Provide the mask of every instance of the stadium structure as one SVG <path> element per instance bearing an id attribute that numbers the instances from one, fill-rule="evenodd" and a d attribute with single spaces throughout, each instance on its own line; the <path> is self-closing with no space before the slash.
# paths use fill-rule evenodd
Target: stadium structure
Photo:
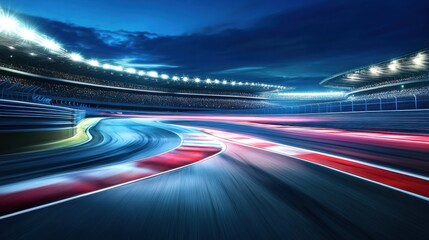
<path id="1" fill-rule="evenodd" d="M 423 49 L 415 52 L 374 64 L 347 71 L 328 78 L 320 82 L 320 86 L 334 88 L 341 90 L 336 92 L 326 92 L 326 94 L 307 94 L 301 95 L 301 100 L 305 100 L 309 103 L 286 107 L 288 113 L 310 113 L 333 112 L 372 111 L 397 110 L 424 109 L 429 108 L 429 78 L 428 49 Z M 292 93 L 281 93 L 277 94 L 284 99 L 300 99 L 299 95 Z M 335 97 L 337 101 L 332 101 Z"/>
<path id="2" fill-rule="evenodd" d="M 338 74 L 320 82 L 320 92 L 295 92 L 293 87 L 247 81 L 161 72 L 150 69 L 138 69 L 90 57 L 68 50 L 59 43 L 0 10 L 0 239 L 141 239 L 245 239 L 427 239 L 429 208 L 429 75 L 429 49 L 424 49 L 399 57 Z"/>
<path id="3" fill-rule="evenodd" d="M 263 108 L 272 106 L 267 101 L 267 94 L 293 88 L 284 86 L 261 83 L 211 78 L 192 77 L 185 75 L 173 75 L 150 70 L 135 69 L 97 60 L 92 58 L 85 58 L 79 53 L 68 51 L 55 41 L 47 36 L 36 32 L 13 17 L 3 15 L 0 20 L 0 67 L 2 82 L 2 97 L 16 99 L 31 99 L 35 101 L 63 105 L 87 107 L 143 110 L 179 111 L 221 109 L 244 109 Z"/>
<path id="4" fill-rule="evenodd" d="M 173 111 L 239 110 L 243 109 L 268 113 L 302 113 L 354 111 L 416 109 L 429 107 L 425 96 L 428 92 L 427 84 L 429 80 L 427 57 L 429 50 L 425 49 L 402 56 L 335 75 L 320 82 L 320 86 L 339 89 L 338 91 L 307 93 L 292 92 L 292 87 L 261 83 L 198 77 L 161 73 L 151 70 L 130 68 L 90 58 L 85 58 L 79 53 L 68 51 L 50 37 L 39 33 L 12 17 L 2 14 L 0 24 L 0 72 L 2 80 L 0 84 L 2 98 L 31 101 L 40 103 L 87 108 L 127 110 Z"/>

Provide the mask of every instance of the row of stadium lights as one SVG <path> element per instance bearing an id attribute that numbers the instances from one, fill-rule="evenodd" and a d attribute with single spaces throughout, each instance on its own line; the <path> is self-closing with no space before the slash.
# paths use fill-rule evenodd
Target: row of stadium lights
<path id="1" fill-rule="evenodd" d="M 14 33 L 26 41 L 33 42 L 53 52 L 66 57 L 75 62 L 80 62 L 85 63 L 93 67 L 100 67 L 107 70 L 112 70 L 120 72 L 125 72 L 131 74 L 135 74 L 139 76 L 147 76 L 153 78 L 160 78 L 164 80 L 170 79 L 174 81 L 193 82 L 197 83 L 230 85 L 235 86 L 253 86 L 267 88 L 275 88 L 281 90 L 287 89 L 287 87 L 276 85 L 258 83 L 244 82 L 231 81 L 215 79 L 206 79 L 204 80 L 197 77 L 192 79 L 188 77 L 170 76 L 166 74 L 160 74 L 155 71 L 149 71 L 137 70 L 133 68 L 125 68 L 121 66 L 108 64 L 102 64 L 98 61 L 94 59 L 86 59 L 81 55 L 77 53 L 69 53 L 53 40 L 45 36 L 41 36 L 33 30 L 24 26 L 16 19 L 1 12 L 0 13 L 0 33 L 4 33 L 9 34 Z M 34 52 L 29 55 L 35 56 Z M 15 49 L 11 45 L 10 49 Z"/>
<path id="2" fill-rule="evenodd" d="M 412 60 L 413 63 L 415 67 L 419 68 L 423 67 L 426 57 L 427 56 L 423 53 L 418 53 Z M 390 71 L 391 72 L 397 72 L 400 67 L 400 64 L 398 60 L 392 60 L 387 67 Z M 369 68 L 369 71 L 373 76 L 377 76 L 383 73 L 382 69 L 377 66 L 373 66 Z M 354 80 L 358 79 L 358 75 L 359 74 L 355 73 L 354 74 L 350 74 L 346 77 L 352 80 Z"/>

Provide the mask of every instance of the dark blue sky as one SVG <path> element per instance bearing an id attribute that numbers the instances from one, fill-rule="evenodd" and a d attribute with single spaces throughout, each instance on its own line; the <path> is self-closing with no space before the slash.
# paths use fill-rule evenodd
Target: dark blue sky
<path id="1" fill-rule="evenodd" d="M 194 75 L 242 80 L 264 81 L 270 83 L 293 85 L 301 89 L 316 89 L 320 80 L 333 74 L 379 61 L 429 46 L 429 1 L 419 0 L 361 0 L 357 1 L 347 0 L 270 0 L 217 0 L 183 1 L 169 0 L 147 1 L 124 1 L 116 0 L 94 1 L 75 0 L 71 1 L 27 0 L 7 0 L 1 2 L 4 8 L 21 13 L 20 18 L 56 39 L 68 48 L 79 51 L 85 56 L 115 61 L 137 67 L 150 67 L 169 73 L 189 73 Z"/>

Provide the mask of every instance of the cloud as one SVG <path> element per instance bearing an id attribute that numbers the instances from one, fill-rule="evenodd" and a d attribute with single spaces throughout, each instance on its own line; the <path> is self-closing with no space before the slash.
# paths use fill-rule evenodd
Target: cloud
<path id="1" fill-rule="evenodd" d="M 118 64 L 122 66 L 135 68 L 148 69 L 168 69 L 177 68 L 180 66 L 176 66 L 165 64 L 150 63 L 150 64 L 141 62 L 141 59 L 133 58 L 124 58 L 122 59 L 116 59 L 116 64 Z"/>
<path id="2" fill-rule="evenodd" d="M 317 87 L 317 83 L 324 78 L 342 71 L 383 60 L 426 47 L 429 42 L 429 14 L 429 1 L 410 0 L 404 1 L 400 0 L 382 1 L 368 0 L 354 1 L 334 0 L 315 4 L 271 15 L 239 28 L 230 24 L 216 27 L 209 27 L 197 32 L 184 34 L 179 36 L 166 36 L 145 32 L 136 32 L 122 31 L 114 32 L 77 26 L 73 24 L 53 21 L 43 18 L 23 15 L 31 24 L 35 22 L 42 32 L 54 37 L 71 49 L 78 51 L 85 55 L 102 59 L 124 61 L 135 66 L 150 67 L 173 67 L 173 73 L 184 73 L 210 77 L 220 74 L 224 77 L 247 81 L 254 80 L 280 84 L 311 85 Z M 284 81 L 291 78 L 294 81 Z"/>
<path id="3" fill-rule="evenodd" d="M 256 70 L 260 70 L 266 68 L 264 67 L 238 67 L 240 68 L 235 68 L 223 70 L 215 72 L 212 73 L 215 74 L 234 74 L 239 73 L 244 74 L 252 72 Z"/>

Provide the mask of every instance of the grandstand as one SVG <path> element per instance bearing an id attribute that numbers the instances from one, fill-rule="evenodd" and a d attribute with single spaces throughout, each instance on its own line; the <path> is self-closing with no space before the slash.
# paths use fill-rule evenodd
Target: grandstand
<path id="1" fill-rule="evenodd" d="M 397 88 L 403 88 L 428 85 L 429 79 L 429 67 L 427 57 L 429 53 L 429 49 L 425 49 L 411 53 L 389 60 L 345 72 L 326 79 L 319 83 L 326 87 L 343 88 L 349 90 L 348 95 L 362 95 L 370 93 L 391 90 Z"/>
<path id="2" fill-rule="evenodd" d="M 379 98 L 389 98 L 428 95 L 429 73 L 429 65 L 427 61 L 427 57 L 429 53 L 429 49 L 424 49 L 406 55 L 379 63 L 346 72 L 329 78 L 324 80 L 320 83 L 323 86 L 338 87 L 340 88 L 345 87 L 349 89 L 346 95 L 349 100 L 353 100 Z"/>
<path id="3" fill-rule="evenodd" d="M 0 74 L 0 81 L 1 97 L 4 99 L 11 99 L 25 101 L 42 102 L 59 105 L 81 107 L 126 109 L 133 110 L 183 110 L 236 109 L 248 109 L 270 107 L 271 105 L 260 99 L 233 97 L 211 97 L 195 95 L 177 95 L 160 93 L 140 92 L 134 90 L 109 88 L 87 85 L 78 85 L 73 83 L 50 81 L 46 79 L 28 76 L 23 77 L 19 74 L 9 75 Z"/>
<path id="4" fill-rule="evenodd" d="M 289 113 L 311 113 L 334 112 L 347 112 L 370 111 L 429 109 L 429 64 L 427 57 L 429 53 L 429 49 L 424 49 L 419 51 L 408 54 L 392 59 L 345 72 L 326 79 L 319 83 L 323 86 L 342 89 L 344 92 L 344 98 L 337 101 L 325 101 L 328 99 L 313 99 L 316 101 L 306 104 L 286 107 L 284 112 Z"/>
<path id="5" fill-rule="evenodd" d="M 38 33 L 16 19 L 4 13 L 0 10 L 0 45 L 4 46 L 1 51 L 3 62 L 8 67 L 28 68 L 25 70 L 30 70 L 33 68 L 43 68 L 44 74 L 58 76 L 58 73 L 73 75 L 80 79 L 87 78 L 91 78 L 91 81 L 103 80 L 133 83 L 144 87 L 169 89 L 173 92 L 180 91 L 209 91 L 235 93 L 258 93 L 279 90 L 289 89 L 288 87 L 270 84 L 211 78 L 192 77 L 185 75 L 181 76 L 173 74 L 161 73 L 151 70 L 137 69 L 101 61 L 91 58 L 85 58 L 79 53 L 68 51 L 52 39 L 47 36 Z"/>
<path id="6" fill-rule="evenodd" d="M 367 105 L 373 103 L 379 110 L 409 108 L 426 108 L 426 98 L 429 94 L 429 64 L 428 59 L 429 49 L 425 49 L 382 62 L 341 73 L 320 82 L 321 86 L 342 89 L 338 91 L 306 92 L 301 93 L 291 92 L 292 87 L 269 84 L 174 74 L 157 72 L 153 70 L 137 69 L 85 57 L 78 53 L 69 51 L 51 38 L 36 31 L 12 17 L 5 15 L 0 9 L 0 82 L 1 98 L 82 108 L 108 108 L 132 110 L 191 111 L 220 110 L 271 110 L 299 113 L 306 112 L 357 111 L 375 108 Z M 389 103 L 393 102 L 395 107 L 382 106 L 384 102 Z"/>
<path id="7" fill-rule="evenodd" d="M 290 87 L 269 84 L 221 79 L 193 77 L 185 75 L 172 75 L 151 70 L 135 69 L 90 58 L 85 58 L 81 55 L 67 50 L 51 38 L 37 32 L 26 25 L 0 11 L 0 86 L 2 98 L 83 107 L 91 107 L 127 109 L 196 110 L 219 109 L 249 109 L 269 107 L 273 105 L 266 102 L 268 94 L 277 91 L 291 89 Z"/>

